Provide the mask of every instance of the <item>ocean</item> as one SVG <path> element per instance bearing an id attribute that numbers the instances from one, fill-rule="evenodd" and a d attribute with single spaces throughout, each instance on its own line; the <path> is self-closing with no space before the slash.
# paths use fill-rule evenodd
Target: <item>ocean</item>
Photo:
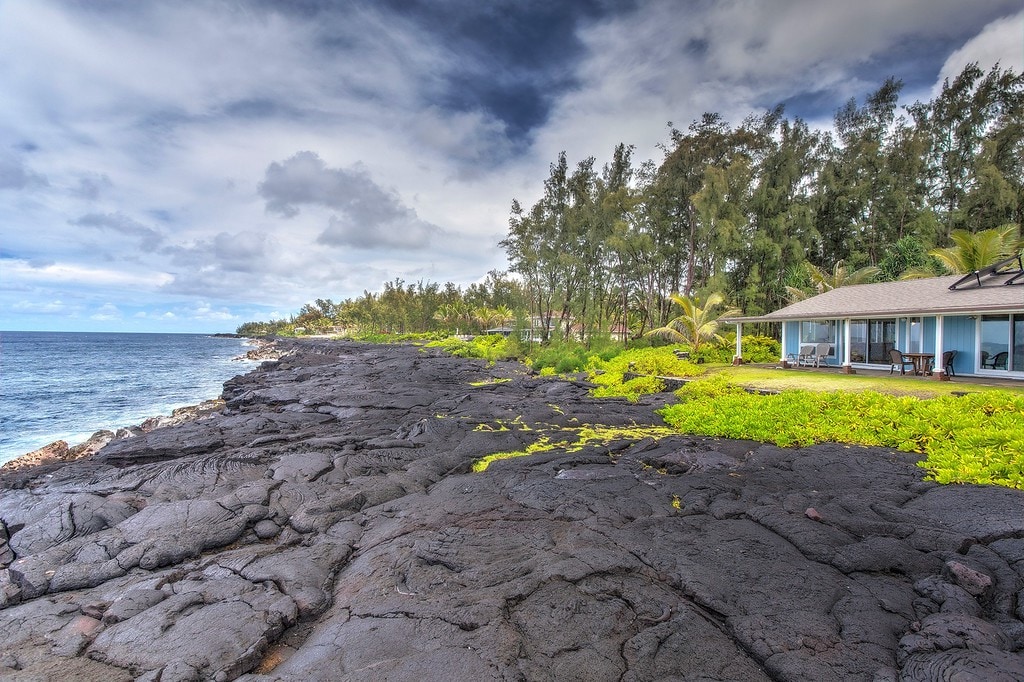
<path id="1" fill-rule="evenodd" d="M 79 333 L 61 332 L 0 332 L 0 459 L 2 463 L 61 439 L 73 445 L 86 441 L 95 431 L 137 425 L 149 417 L 170 414 L 173 409 L 219 397 L 224 381 L 253 369 L 259 362 L 232 359 L 246 353 L 245 340 L 192 334 Z"/>

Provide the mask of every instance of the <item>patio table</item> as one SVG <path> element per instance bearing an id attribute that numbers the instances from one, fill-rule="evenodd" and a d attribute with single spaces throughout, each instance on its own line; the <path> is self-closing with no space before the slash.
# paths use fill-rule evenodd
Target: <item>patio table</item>
<path id="1" fill-rule="evenodd" d="M 928 374 L 931 362 L 934 357 L 934 353 L 916 353 L 908 352 L 903 354 L 904 356 L 912 361 L 914 365 L 914 373 L 918 375 Z"/>

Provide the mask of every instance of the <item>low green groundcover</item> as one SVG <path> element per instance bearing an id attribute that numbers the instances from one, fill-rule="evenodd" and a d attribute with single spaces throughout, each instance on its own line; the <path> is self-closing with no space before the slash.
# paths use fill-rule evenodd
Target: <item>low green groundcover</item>
<path id="1" fill-rule="evenodd" d="M 870 392 L 816 392 L 793 390 L 774 395 L 753 395 L 730 383 L 723 377 L 717 376 L 695 381 L 676 392 L 681 402 L 658 411 L 667 423 L 680 432 L 769 442 L 782 446 L 802 446 L 826 442 L 888 447 L 926 455 L 920 465 L 928 470 L 930 478 L 941 483 L 968 483 L 995 484 L 1024 489 L 1024 395 L 1013 391 L 994 391 L 927 399 Z"/>

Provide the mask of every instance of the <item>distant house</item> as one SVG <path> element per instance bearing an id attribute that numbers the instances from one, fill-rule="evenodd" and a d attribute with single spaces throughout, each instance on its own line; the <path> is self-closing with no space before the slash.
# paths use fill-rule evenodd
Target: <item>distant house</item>
<path id="1" fill-rule="evenodd" d="M 625 342 L 628 337 L 629 331 L 627 326 L 621 323 L 613 323 L 610 328 L 609 332 L 611 340 L 619 342 Z"/>
<path id="2" fill-rule="evenodd" d="M 722 321 L 737 324 L 736 357 L 742 357 L 742 324 L 749 322 L 776 322 L 781 324 L 782 362 L 799 355 L 802 346 L 823 343 L 830 344 L 826 363 L 850 371 L 857 368 L 887 369 L 891 366 L 890 349 L 940 358 L 945 351 L 957 350 L 951 366 L 955 375 L 994 376 L 1024 380 L 1024 253 L 984 269 L 969 274 L 839 287 L 762 316 L 730 318 Z M 941 360 L 935 363 L 935 378 L 945 378 Z"/>
<path id="3" fill-rule="evenodd" d="M 582 340 L 586 331 L 582 325 L 573 321 L 571 317 L 562 318 L 554 315 L 547 317 L 532 315 L 530 319 L 530 328 L 524 328 L 519 330 L 520 337 L 525 341 L 534 340 L 541 340 L 545 335 L 545 328 L 550 318 L 550 323 L 547 327 L 547 334 L 548 338 L 560 335 L 563 329 L 567 330 L 569 337 L 578 340 Z M 611 339 L 620 342 L 627 339 L 628 329 L 620 323 L 613 323 L 608 332 Z M 504 326 L 485 329 L 484 334 L 498 334 L 506 337 L 510 336 L 516 331 L 516 327 Z"/>

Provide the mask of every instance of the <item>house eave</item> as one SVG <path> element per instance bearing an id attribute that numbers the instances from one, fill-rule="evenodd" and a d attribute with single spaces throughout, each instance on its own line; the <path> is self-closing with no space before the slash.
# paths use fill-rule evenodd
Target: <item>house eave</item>
<path id="1" fill-rule="evenodd" d="M 846 319 L 916 317 L 960 315 L 975 315 L 1024 312 L 1024 303 L 1017 305 L 1005 305 L 978 307 L 908 308 L 893 311 L 892 307 L 863 310 L 853 312 L 823 311 L 816 313 L 778 315 L 773 313 L 762 316 L 724 318 L 720 321 L 727 324 L 746 323 L 778 323 L 790 321 L 803 321 L 833 319 Z"/>

